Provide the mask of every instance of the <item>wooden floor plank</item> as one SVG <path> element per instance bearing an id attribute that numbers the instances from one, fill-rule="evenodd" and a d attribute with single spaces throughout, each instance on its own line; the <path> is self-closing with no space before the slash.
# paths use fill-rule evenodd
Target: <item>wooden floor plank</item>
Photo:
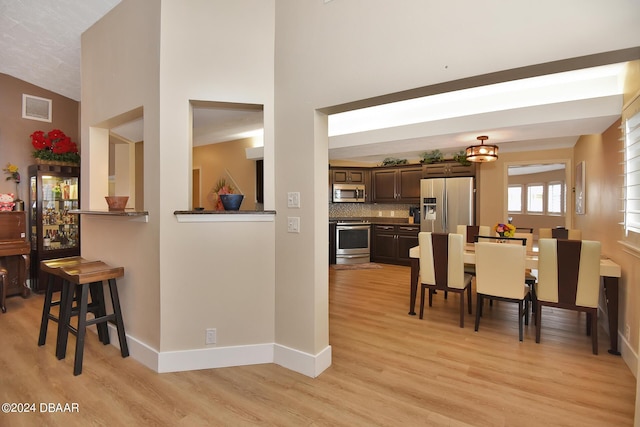
<path id="1" fill-rule="evenodd" d="M 383 426 L 414 425 L 459 427 L 480 426 L 633 426 L 636 380 L 621 358 L 607 354 L 608 337 L 602 328 L 599 332 L 599 356 L 591 353 L 591 339 L 584 334 L 585 316 L 556 309 L 543 310 L 542 343 L 536 344 L 534 322 L 525 327 L 524 342 L 518 342 L 516 305 L 502 302 L 486 307 L 478 333 L 473 330 L 474 315 L 465 315 L 465 328 L 458 328 L 458 295 L 436 294 L 433 307 L 425 307 L 424 320 L 408 314 L 409 267 L 384 265 L 380 270 L 329 270 L 330 334 L 333 365 L 315 380 L 273 364 L 161 374 L 149 370 L 131 358 L 122 359 L 117 348 L 100 344 L 93 333 L 87 337 L 82 376 L 73 377 L 73 356 L 60 361 L 54 355 L 55 327 L 50 328 L 46 346 L 36 346 L 43 296 L 7 299 L 8 312 L 0 316 L 0 402 L 78 403 L 80 413 L 0 413 L 0 426 L 78 426 L 82 425 L 115 426 L 228 426 L 261 425 L 296 426 Z"/>

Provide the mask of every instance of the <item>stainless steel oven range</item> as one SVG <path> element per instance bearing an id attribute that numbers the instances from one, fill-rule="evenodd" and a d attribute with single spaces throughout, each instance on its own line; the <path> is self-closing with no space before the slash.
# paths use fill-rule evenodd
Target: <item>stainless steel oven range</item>
<path id="1" fill-rule="evenodd" d="M 336 227 L 336 264 L 354 264 L 370 262 L 370 233 L 371 225 L 369 222 L 353 220 L 338 221 Z"/>

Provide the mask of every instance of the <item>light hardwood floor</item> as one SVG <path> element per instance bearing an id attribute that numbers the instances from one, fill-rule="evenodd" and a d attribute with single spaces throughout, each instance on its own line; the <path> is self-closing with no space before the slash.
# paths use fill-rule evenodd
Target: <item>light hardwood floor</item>
<path id="1" fill-rule="evenodd" d="M 102 346 L 92 333 L 87 338 L 82 376 L 74 377 L 72 351 L 63 362 L 55 359 L 52 327 L 45 347 L 36 346 L 43 296 L 7 299 L 8 312 L 0 315 L 0 403 L 78 403 L 79 413 L 0 413 L 0 426 L 237 426 L 254 425 L 317 426 L 632 426 L 634 417 L 635 379 L 620 357 L 607 354 L 607 335 L 600 329 L 600 355 L 592 356 L 590 340 L 584 333 L 584 315 L 544 308 L 542 342 L 536 345 L 534 323 L 525 328 L 525 341 L 518 342 L 515 304 L 499 302 L 485 309 L 479 332 L 473 330 L 473 316 L 467 315 L 464 329 L 458 328 L 458 295 L 450 295 L 446 302 L 441 294 L 436 295 L 433 308 L 426 307 L 424 320 L 408 315 L 409 268 L 385 265 L 382 269 L 346 271 L 330 270 L 330 339 L 334 364 L 315 380 L 273 364 L 164 374 L 154 373 L 131 358 L 123 359 L 114 346 Z M 68 348 L 72 349 L 76 342 L 71 336 Z"/>

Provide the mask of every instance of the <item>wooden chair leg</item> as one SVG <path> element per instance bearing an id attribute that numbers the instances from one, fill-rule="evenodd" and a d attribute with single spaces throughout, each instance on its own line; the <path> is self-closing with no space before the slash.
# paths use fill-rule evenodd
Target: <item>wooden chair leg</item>
<path id="1" fill-rule="evenodd" d="M 468 313 L 471 314 L 472 314 L 472 299 L 471 290 L 471 286 L 468 286 L 467 289 L 467 295 Z"/>
<path id="2" fill-rule="evenodd" d="M 591 326 L 592 346 L 592 350 L 594 355 L 598 355 L 598 333 L 597 328 L 598 330 L 597 321 L 597 309 L 595 309 L 595 312 L 591 314 L 591 319 L 592 323 Z"/>
<path id="3" fill-rule="evenodd" d="M 518 302 L 519 320 L 518 318 L 519 328 L 519 341 L 523 341 L 523 319 L 525 312 L 525 300 L 523 300 Z"/>
<path id="4" fill-rule="evenodd" d="M 424 308 L 425 290 L 426 289 L 425 286 L 421 285 L 421 290 L 420 305 L 419 318 L 422 319 L 423 319 Z M 431 303 L 431 290 L 429 290 L 429 299 Z"/>
<path id="5" fill-rule="evenodd" d="M 6 296 L 8 285 L 7 274 L 6 270 L 2 270 L 1 274 L 0 289 L 0 311 L 2 311 L 2 313 L 6 313 Z"/>
<path id="6" fill-rule="evenodd" d="M 69 330 L 68 326 L 70 323 L 72 308 L 74 297 L 74 291 L 75 285 L 71 284 L 66 281 L 63 281 L 62 288 L 62 292 L 60 306 L 60 310 L 58 322 L 58 329 L 56 349 L 56 357 L 60 360 L 65 358 L 67 346 Z"/>
<path id="7" fill-rule="evenodd" d="M 528 294 L 525 298 L 524 303 L 524 314 L 523 312 L 524 320 L 524 324 L 527 325 L 529 324 L 529 296 Z"/>
<path id="8" fill-rule="evenodd" d="M 79 301 L 79 307 L 78 322 L 75 353 L 74 366 L 74 375 L 80 375 L 82 372 L 82 368 L 84 345 L 85 335 L 86 333 L 88 293 L 89 285 L 81 285 L 81 293 Z"/>
<path id="9" fill-rule="evenodd" d="M 483 297 L 481 294 L 477 294 L 476 309 L 475 330 L 477 332 L 479 328 L 481 309 L 483 302 Z"/>
<path id="10" fill-rule="evenodd" d="M 429 302 L 429 307 L 432 307 L 433 297 L 433 295 L 437 293 L 436 290 L 429 288 L 429 299 L 428 304 Z"/>
<path id="11" fill-rule="evenodd" d="M 592 315 L 590 312 L 586 312 L 586 334 L 587 336 L 591 336 L 592 317 Z"/>
<path id="12" fill-rule="evenodd" d="M 52 275 L 49 275 L 48 280 L 47 288 L 46 289 L 40 328 L 38 343 L 38 347 L 44 345 L 46 341 L 46 336 L 48 328 L 48 324 L 50 317 L 50 312 L 52 304 L 53 293 L 54 283 L 54 279 Z"/>
<path id="13" fill-rule="evenodd" d="M 95 318 L 103 317 L 106 316 L 106 310 L 103 287 L 103 282 L 92 282 L 89 286 L 89 290 L 91 297 L 91 308 L 95 311 L 94 314 Z M 110 344 L 110 341 L 108 331 L 108 327 L 106 322 L 101 322 L 96 325 L 98 333 L 99 339 L 104 345 Z"/>
<path id="14" fill-rule="evenodd" d="M 116 279 L 108 279 L 109 286 L 112 302 L 116 323 L 116 327 L 118 335 L 121 352 L 121 357 L 128 357 L 129 353 L 121 309 L 117 288 Z"/>
<path id="15" fill-rule="evenodd" d="M 464 291 L 463 289 L 461 293 L 460 291 L 460 323 L 460 327 L 463 328 L 464 326 L 464 299 L 465 301 L 464 295 Z"/>
<path id="16" fill-rule="evenodd" d="M 537 302 L 535 311 L 536 313 L 535 317 L 536 333 L 536 343 L 540 343 L 541 333 L 541 308 L 542 308 L 540 303 L 539 301 Z"/>

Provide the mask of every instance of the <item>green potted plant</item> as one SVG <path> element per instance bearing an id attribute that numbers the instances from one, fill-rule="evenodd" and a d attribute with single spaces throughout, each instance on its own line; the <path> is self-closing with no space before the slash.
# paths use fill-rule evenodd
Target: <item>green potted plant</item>
<path id="1" fill-rule="evenodd" d="M 443 160 L 443 154 L 438 149 L 427 152 L 423 152 L 421 155 L 422 159 L 421 158 L 421 163 L 427 163 L 427 164 L 439 162 Z"/>
<path id="2" fill-rule="evenodd" d="M 401 159 L 390 157 L 388 157 L 383 160 L 382 165 L 383 166 L 393 166 L 407 164 L 407 159 Z"/>
<path id="3" fill-rule="evenodd" d="M 467 166 L 471 165 L 471 162 L 467 159 L 465 151 L 461 151 L 453 155 L 453 160 L 454 160 L 461 164 L 465 166 Z"/>

